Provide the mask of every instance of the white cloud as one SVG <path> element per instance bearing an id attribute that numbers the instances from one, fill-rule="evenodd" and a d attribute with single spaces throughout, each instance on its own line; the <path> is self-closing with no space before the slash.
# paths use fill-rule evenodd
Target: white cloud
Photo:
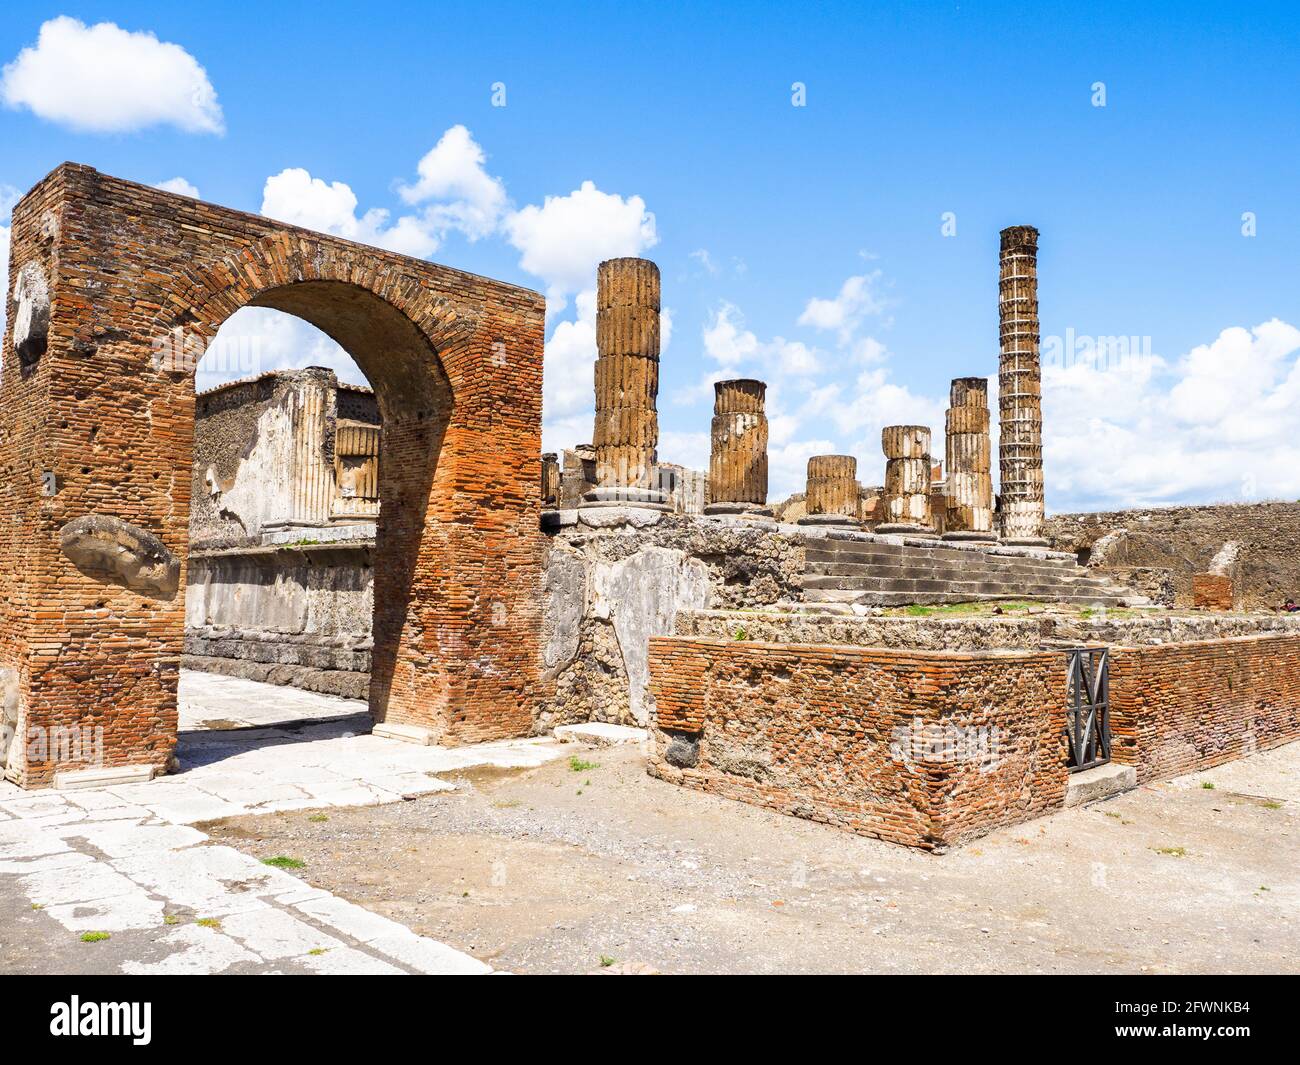
<path id="1" fill-rule="evenodd" d="M 1189 502 L 1239 501 L 1300 497 L 1300 443 L 1296 439 L 1294 411 L 1300 399 L 1300 329 L 1274 318 L 1253 328 L 1225 328 L 1213 342 L 1197 346 L 1172 365 L 1160 357 L 1143 355 L 1099 361 L 1044 362 L 1043 379 L 1045 474 L 1049 510 L 1105 509 Z"/>
<path id="2" fill-rule="evenodd" d="M 197 199 L 201 197 L 197 187 L 184 178 L 179 176 L 155 184 L 153 188 Z"/>
<path id="3" fill-rule="evenodd" d="M 334 370 L 341 382 L 368 385 L 367 379 L 343 348 L 324 333 L 303 319 L 268 308 L 245 307 L 232 314 L 222 326 L 200 362 L 196 374 L 196 390 L 204 390 L 229 381 L 273 371 L 301 369 L 310 366 L 323 366 Z"/>
<path id="4" fill-rule="evenodd" d="M 814 297 L 809 299 L 798 321 L 799 325 L 807 325 L 820 330 L 836 330 L 842 343 L 847 343 L 866 316 L 881 314 L 887 305 L 883 297 L 876 292 L 883 273 L 877 270 L 869 274 L 852 276 L 844 281 L 837 295 L 830 299 Z"/>
<path id="5" fill-rule="evenodd" d="M 427 206 L 423 216 L 424 225 L 432 232 L 440 236 L 453 229 L 464 233 L 471 241 L 489 235 L 496 230 L 507 203 L 506 190 L 501 180 L 488 174 L 485 168 L 486 155 L 465 126 L 457 124 L 446 131 L 434 147 L 417 164 L 418 179 L 414 184 L 401 186 L 398 192 L 407 204 L 419 204 L 434 200 L 444 201 Z"/>
<path id="6" fill-rule="evenodd" d="M 717 275 L 719 270 L 716 264 L 714 263 L 708 250 L 702 248 L 691 252 L 688 257 L 693 260 L 699 263 L 703 270 L 710 275 Z"/>
<path id="7" fill-rule="evenodd" d="M 36 44 L 23 49 L 5 68 L 0 79 L 0 95 L 9 108 L 27 108 L 43 119 L 85 132 L 126 132 L 169 124 L 189 133 L 224 133 L 223 115 L 215 91 L 203 67 L 181 46 L 160 41 L 151 32 L 129 32 L 108 21 L 88 27 L 77 19 L 61 15 L 42 24 Z"/>
<path id="8" fill-rule="evenodd" d="M 743 318 L 735 305 L 723 301 L 715 311 L 703 330 L 703 341 L 706 354 L 724 367 L 732 367 L 755 355 L 759 348 L 758 339 L 752 331 L 743 328 Z"/>
<path id="9" fill-rule="evenodd" d="M 280 221 L 418 257 L 428 256 L 438 247 L 439 239 L 427 230 L 419 219 L 405 216 L 388 226 L 389 211 L 375 207 L 357 216 L 358 199 L 349 185 L 338 181 L 328 183 L 301 168 L 288 168 L 268 178 L 264 187 L 262 214 Z"/>
<path id="10" fill-rule="evenodd" d="M 584 290 L 593 284 L 598 263 L 609 258 L 639 255 L 658 242 L 655 219 L 639 196 L 624 197 L 600 191 L 591 181 L 584 181 L 580 188 L 564 196 L 547 196 L 542 206 L 529 205 L 505 217 L 504 228 L 508 241 L 521 252 L 520 267 L 546 282 L 549 316 L 563 309 L 570 294 Z"/>

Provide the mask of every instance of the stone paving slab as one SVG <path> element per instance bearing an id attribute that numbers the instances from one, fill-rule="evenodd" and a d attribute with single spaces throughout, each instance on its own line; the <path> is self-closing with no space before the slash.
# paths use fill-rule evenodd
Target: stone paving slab
<path id="1" fill-rule="evenodd" d="M 72 791 L 25 792 L 0 782 L 0 904 L 40 910 L 71 936 L 94 932 L 135 936 L 132 955 L 119 964 L 124 973 L 294 972 L 324 974 L 476 974 L 493 972 L 490 965 L 346 901 L 232 848 L 216 844 L 193 824 L 236 815 L 315 807 L 376 805 L 455 788 L 443 775 L 480 766 L 533 767 L 567 755 L 569 749 L 549 738 L 506 741 L 452 749 L 387 741 L 364 734 L 370 720 L 358 702 L 221 676 L 183 671 L 183 728 L 178 746 L 179 772 L 153 781 Z M 216 729 L 212 722 L 253 721 L 254 727 Z"/>

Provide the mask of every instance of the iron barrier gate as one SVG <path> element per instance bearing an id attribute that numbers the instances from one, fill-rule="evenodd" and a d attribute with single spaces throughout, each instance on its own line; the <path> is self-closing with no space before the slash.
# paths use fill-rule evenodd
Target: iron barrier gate
<path id="1" fill-rule="evenodd" d="M 1066 731 L 1069 742 L 1069 770 L 1077 772 L 1110 762 L 1111 753 L 1109 709 L 1108 647 L 1083 647 L 1068 650 L 1069 670 Z"/>

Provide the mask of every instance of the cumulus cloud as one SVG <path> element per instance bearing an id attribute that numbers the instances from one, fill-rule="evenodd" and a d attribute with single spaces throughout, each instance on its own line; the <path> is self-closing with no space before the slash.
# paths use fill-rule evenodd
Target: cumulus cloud
<path id="1" fill-rule="evenodd" d="M 841 343 L 847 343 L 866 317 L 881 314 L 888 304 L 878 291 L 883 272 L 876 270 L 869 274 L 851 276 L 844 281 L 837 295 L 829 298 L 810 297 L 797 323 L 820 330 L 833 330 L 838 333 Z"/>
<path id="2" fill-rule="evenodd" d="M 198 365 L 195 384 L 200 391 L 231 381 L 267 372 L 300 369 L 310 366 L 321 366 L 333 369 L 341 382 L 368 385 L 367 379 L 344 349 L 324 333 L 302 319 L 272 309 L 244 307 L 226 320 Z"/>
<path id="3" fill-rule="evenodd" d="M 23 49 L 0 75 L 0 96 L 9 108 L 26 108 L 43 119 L 83 132 L 126 132 L 167 124 L 187 132 L 220 134 L 225 131 L 222 111 L 206 71 L 188 51 L 173 43 L 162 42 L 151 32 L 129 32 L 108 21 L 89 26 L 74 18 L 61 15 L 42 24 L 36 44 Z"/>
<path id="4" fill-rule="evenodd" d="M 507 216 L 503 224 L 508 241 L 521 252 L 520 266 L 546 283 L 549 315 L 557 313 L 567 304 L 567 296 L 593 286 L 598 262 L 609 258 L 640 255 L 658 241 L 655 218 L 640 196 L 625 197 L 599 190 L 592 181 L 587 181 L 566 196 L 547 196 L 541 206 L 529 205 Z"/>
<path id="5" fill-rule="evenodd" d="M 389 211 L 381 208 L 371 208 L 361 215 L 357 215 L 358 199 L 351 187 L 340 181 L 329 182 L 313 176 L 304 168 L 288 168 L 268 178 L 264 187 L 261 213 L 280 221 L 413 256 L 424 257 L 436 250 L 440 240 L 425 228 L 419 219 L 406 216 L 389 226 Z"/>
<path id="6" fill-rule="evenodd" d="M 155 184 L 153 188 L 197 199 L 201 197 L 197 187 L 184 178 L 178 176 Z"/>
<path id="7" fill-rule="evenodd" d="M 1274 318 L 1252 328 L 1231 327 L 1173 362 L 1141 352 L 1117 359 L 1084 358 L 1043 363 L 1044 455 L 1048 508 L 1054 511 L 1159 505 L 1187 502 L 1241 501 L 1300 497 L 1300 442 L 1296 439 L 1294 411 L 1300 399 L 1300 329 Z"/>
<path id="8" fill-rule="evenodd" d="M 465 126 L 456 124 L 445 132 L 434 147 L 417 164 L 418 181 L 398 188 L 402 199 L 409 204 L 421 204 L 437 200 L 424 211 L 423 224 L 438 236 L 455 229 L 474 241 L 496 231 L 507 204 L 506 190 L 502 181 L 488 173 L 485 167 L 486 155 Z"/>

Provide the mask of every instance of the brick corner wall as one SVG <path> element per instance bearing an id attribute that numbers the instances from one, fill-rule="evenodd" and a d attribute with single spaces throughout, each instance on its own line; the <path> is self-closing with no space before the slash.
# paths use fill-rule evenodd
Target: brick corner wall
<path id="1" fill-rule="evenodd" d="M 650 774 L 673 783 L 925 850 L 941 851 L 1003 825 L 1026 820 L 1063 805 L 1068 775 L 1064 739 L 1065 657 L 1051 652 L 965 654 L 806 644 L 772 644 L 701 637 L 664 636 L 651 639 L 650 672 L 656 711 Z"/>

